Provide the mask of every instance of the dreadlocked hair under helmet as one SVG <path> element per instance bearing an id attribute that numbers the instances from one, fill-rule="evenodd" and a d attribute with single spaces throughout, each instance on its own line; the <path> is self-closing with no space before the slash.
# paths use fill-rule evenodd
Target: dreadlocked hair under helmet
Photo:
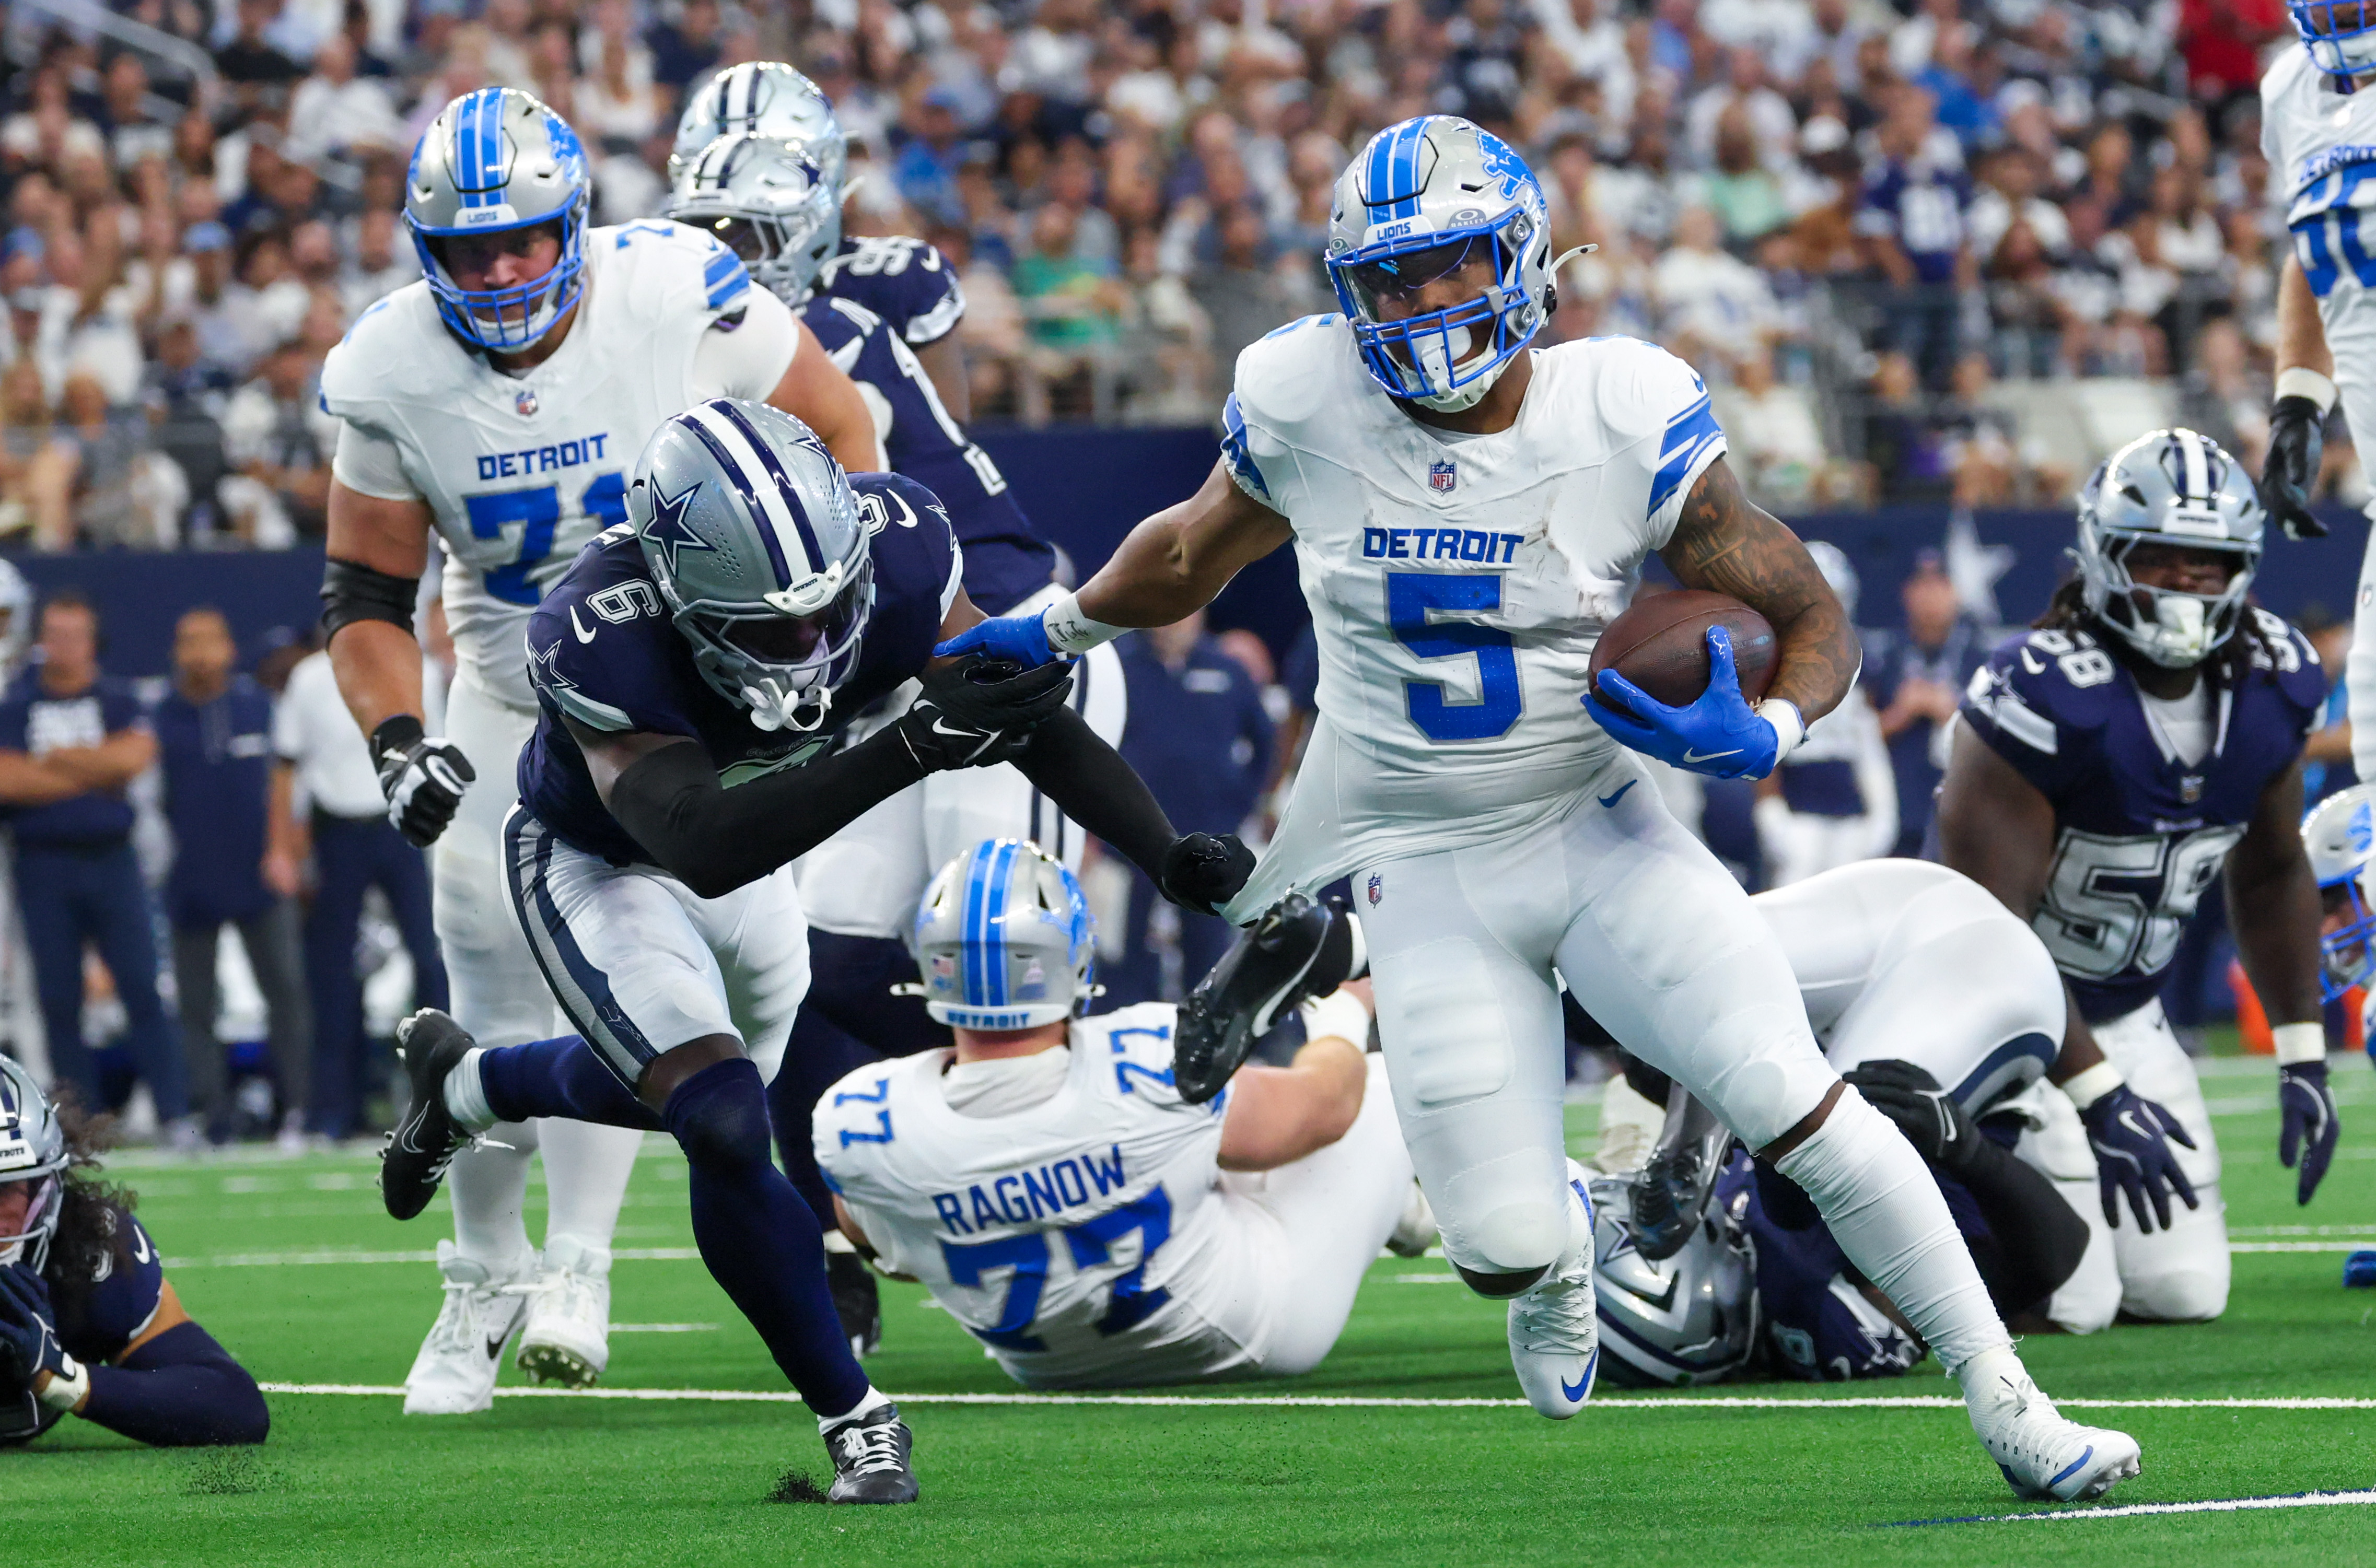
<path id="1" fill-rule="evenodd" d="M 2126 639 L 2112 634 L 2085 607 L 2085 583 L 2074 576 L 2061 583 L 2050 597 L 2047 609 L 2029 624 L 2036 630 L 2086 631 L 2117 660 L 2132 671 L 2148 668 L 2158 669 L 2129 645 Z M 2240 616 L 2236 632 L 2198 666 L 2216 685 L 2234 690 L 2249 669 L 2256 650 L 2270 667 L 2281 668 L 2279 654 L 2257 614 L 2249 612 L 2254 606 L 2248 600 L 2248 612 Z"/>

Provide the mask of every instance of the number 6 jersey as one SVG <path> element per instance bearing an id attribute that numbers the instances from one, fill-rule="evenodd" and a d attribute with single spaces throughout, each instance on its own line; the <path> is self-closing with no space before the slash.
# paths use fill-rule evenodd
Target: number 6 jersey
<path id="1" fill-rule="evenodd" d="M 2154 998 L 2199 901 L 2251 820 L 2266 788 L 2292 766 L 2321 710 L 2326 683 L 2310 644 L 2275 615 L 2251 609 L 2250 661 L 2233 687 L 2213 679 L 2226 650 L 2202 665 L 2192 708 L 2207 725 L 2208 750 L 2190 763 L 2162 712 L 2180 705 L 2147 704 L 2128 670 L 2086 631 L 2033 631 L 2002 644 L 1974 676 L 1959 711 L 1962 720 L 2053 804 L 2057 837 L 2048 884 L 2033 922 L 2090 1023 L 2124 1016 Z"/>
<path id="2" fill-rule="evenodd" d="M 650 434 L 666 419 L 713 396 L 766 399 L 790 364 L 799 339 L 788 307 L 751 285 L 743 263 L 715 239 L 672 222 L 645 221 L 588 232 L 585 291 L 568 336 L 552 356 L 519 376 L 500 373 L 443 328 L 425 282 L 416 280 L 366 310 L 327 360 L 321 378 L 321 406 L 344 422 L 334 472 L 350 489 L 383 499 L 425 501 L 446 553 L 443 595 L 459 664 L 481 688 L 515 708 L 534 710 L 523 638 L 529 612 L 596 532 L 624 520 L 624 481 Z"/>

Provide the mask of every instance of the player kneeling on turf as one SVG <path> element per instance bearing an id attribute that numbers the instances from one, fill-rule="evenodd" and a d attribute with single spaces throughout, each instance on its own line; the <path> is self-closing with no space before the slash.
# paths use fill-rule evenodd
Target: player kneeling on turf
<path id="1" fill-rule="evenodd" d="M 1073 874 L 1030 844 L 994 839 L 979 845 L 941 871 L 917 914 L 913 937 L 928 1010 L 955 1029 L 956 1046 L 859 1069 L 826 1094 L 814 1120 L 815 1158 L 835 1191 L 844 1232 L 888 1270 L 920 1278 L 1017 1382 L 1035 1388 L 1113 1386 L 1306 1372 L 1326 1355 L 1343 1328 L 1365 1269 L 1384 1243 L 1410 1251 L 1433 1239 L 1396 1124 L 1381 1057 L 1362 1055 L 1372 1012 L 1360 981 L 1306 1008 L 1307 1040 L 1289 1068 L 1245 1067 L 1218 1099 L 1185 1104 L 1171 1081 L 1174 1005 L 1150 1003 L 1086 1018 L 1094 954 L 1090 917 Z"/>
<path id="2" fill-rule="evenodd" d="M 131 1195 L 97 1181 L 96 1145 L 79 1118 L 52 1103 L 19 1063 L 0 1055 L 0 1444 L 26 1442 L 71 1412 L 127 1437 L 162 1446 L 261 1443 L 269 1427 L 267 1408 L 253 1378 L 184 1311 L 165 1276 L 154 1243 L 130 1212 Z"/>

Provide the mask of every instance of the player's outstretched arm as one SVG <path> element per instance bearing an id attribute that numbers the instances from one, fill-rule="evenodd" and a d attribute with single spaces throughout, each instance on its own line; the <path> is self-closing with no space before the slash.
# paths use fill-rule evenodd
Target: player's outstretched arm
<path id="1" fill-rule="evenodd" d="M 1230 1081 L 1218 1162 L 1224 1170 L 1267 1171 L 1304 1158 L 1342 1139 L 1359 1115 L 1369 1078 L 1361 1043 L 1337 1036 L 1324 1036 L 1308 1040 L 1286 1069 L 1252 1064 L 1241 1068 Z M 1365 981 L 1349 986 L 1366 1010 L 1369 1001 Z"/>
<path id="2" fill-rule="evenodd" d="M 1132 629 L 1172 624 L 1210 603 L 1239 571 L 1290 540 L 1293 533 L 1286 517 L 1247 496 L 1229 476 L 1225 463 L 1219 461 L 1195 495 L 1141 521 L 1090 582 L 1039 615 L 983 621 L 939 647 L 941 655 L 980 652 L 1030 665 L 1085 651 Z"/>
<path id="3" fill-rule="evenodd" d="M 57 1340 L 47 1282 L 21 1265 L 0 1269 L 0 1366 L 48 1407 L 80 1416 L 122 1435 L 159 1446 L 261 1443 L 269 1430 L 269 1412 L 253 1377 L 188 1315 L 168 1280 L 159 1281 L 159 1298 L 148 1321 L 107 1366 L 84 1364 L 66 1353 Z"/>
<path id="4" fill-rule="evenodd" d="M 2326 1173 L 2339 1136 L 2335 1105 L 2327 1082 L 2319 976 L 2321 897 L 2296 820 L 2303 792 L 2299 761 L 2266 787 L 2246 832 L 2228 857 L 2224 873 L 2229 921 L 2243 968 L 2274 1028 L 2280 1085 L 2280 1161 L 2289 1168 L 2299 1164 L 2298 1204 L 2307 1205 Z"/>

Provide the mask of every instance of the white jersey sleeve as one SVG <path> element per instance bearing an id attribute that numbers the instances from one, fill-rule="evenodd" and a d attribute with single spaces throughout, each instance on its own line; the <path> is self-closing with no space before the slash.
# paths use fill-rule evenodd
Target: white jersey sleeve
<path id="1" fill-rule="evenodd" d="M 422 498 L 403 471 L 401 452 L 396 442 L 360 424 L 340 421 L 332 464 L 333 476 L 349 489 L 374 498 L 394 501 L 417 501 Z"/>
<path id="2" fill-rule="evenodd" d="M 750 303 L 740 318 L 723 317 L 710 327 L 695 350 L 689 389 L 694 402 L 722 397 L 766 402 L 793 363 L 802 344 L 797 318 L 774 294 L 754 288 L 744 296 Z"/>

